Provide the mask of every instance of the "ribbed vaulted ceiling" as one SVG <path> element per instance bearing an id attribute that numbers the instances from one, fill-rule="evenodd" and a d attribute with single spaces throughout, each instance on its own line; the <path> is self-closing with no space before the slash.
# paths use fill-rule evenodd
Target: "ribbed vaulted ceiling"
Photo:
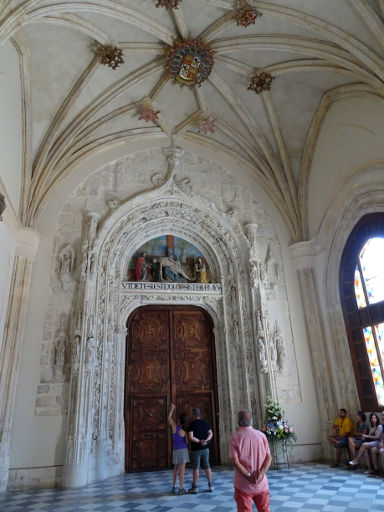
<path id="1" fill-rule="evenodd" d="M 281 0 L 277 2 L 253 2 L 263 15 L 247 28 L 236 25 L 232 14 L 238 2 L 231 0 L 183 0 L 177 10 L 154 6 L 157 0 L 103 0 L 95 1 L 15 0 L 6 2 L 0 16 L 0 41 L 12 38 L 22 58 L 25 90 L 24 97 L 27 160 L 27 197 L 23 214 L 26 222 L 32 225 L 52 187 L 60 176 L 73 169 L 80 158 L 127 138 L 163 135 L 173 136 L 176 142 L 193 141 L 225 153 L 247 168 L 273 199 L 288 225 L 293 240 L 300 240 L 306 235 L 306 190 L 314 146 L 321 122 L 331 102 L 349 95 L 368 94 L 382 97 L 384 88 L 384 0 Z M 201 87 L 179 87 L 166 71 L 167 52 L 176 39 L 200 38 L 211 45 L 215 59 L 213 71 Z M 94 54 L 95 43 L 106 44 L 111 42 L 124 49 L 125 63 L 115 70 L 102 65 Z M 246 88 L 255 69 L 264 69 L 275 77 L 271 90 L 258 95 Z M 144 104 L 160 112 L 158 126 L 138 119 Z M 215 132 L 199 133 L 198 121 L 206 118 L 215 119 Z"/>

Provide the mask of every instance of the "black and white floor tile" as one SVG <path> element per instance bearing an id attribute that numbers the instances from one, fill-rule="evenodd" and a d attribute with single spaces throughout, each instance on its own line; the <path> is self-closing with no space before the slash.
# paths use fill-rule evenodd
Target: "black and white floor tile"
<path id="1" fill-rule="evenodd" d="M 10 491 L 0 496 L 0 512 L 88 512 L 125 512 L 129 511 L 158 512 L 235 512 L 236 508 L 233 496 L 233 470 L 228 468 L 214 468 L 214 493 L 208 493 L 205 475 L 201 474 L 199 484 L 199 493 L 195 495 L 174 496 L 170 494 L 171 482 L 171 471 L 165 471 L 127 474 L 76 490 L 51 489 L 28 491 Z M 294 467 L 288 470 L 269 471 L 268 476 L 271 494 L 271 512 L 315 512 L 319 511 L 334 512 L 382 512 L 384 508 L 384 478 L 371 478 L 360 471 L 349 471 L 338 468 L 334 469 L 322 464 L 307 464 Z M 186 487 L 190 485 L 191 471 L 187 470 Z"/>

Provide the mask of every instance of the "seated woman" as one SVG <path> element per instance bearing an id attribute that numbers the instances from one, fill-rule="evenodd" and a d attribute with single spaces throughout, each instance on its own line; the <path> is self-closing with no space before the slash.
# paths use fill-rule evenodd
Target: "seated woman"
<path id="1" fill-rule="evenodd" d="M 370 413 L 370 419 L 371 427 L 368 434 L 362 434 L 361 439 L 362 437 L 363 442 L 356 457 L 348 463 L 354 466 L 358 464 L 359 460 L 364 453 L 368 468 L 369 469 L 365 472 L 370 475 L 373 471 L 369 450 L 379 445 L 380 440 L 383 432 L 383 428 L 380 423 L 380 419 L 376 413 Z"/>
<path id="2" fill-rule="evenodd" d="M 370 449 L 370 453 L 372 462 L 374 468 L 372 472 L 374 473 L 372 474 L 378 474 L 379 472 L 378 459 L 378 453 L 380 456 L 381 461 L 382 475 L 384 471 L 384 430 L 383 428 L 383 433 L 381 437 L 380 441 L 377 446 L 375 446 Z M 382 424 L 384 424 L 384 411 L 382 411 L 381 414 Z"/>
<path id="3" fill-rule="evenodd" d="M 355 430 L 351 437 L 348 438 L 348 447 L 350 455 L 350 459 L 353 460 L 355 456 L 356 449 L 360 448 L 363 442 L 362 435 L 369 433 L 369 426 L 366 420 L 366 414 L 362 411 L 357 411 Z M 351 466 L 355 468 L 357 466 Z"/>

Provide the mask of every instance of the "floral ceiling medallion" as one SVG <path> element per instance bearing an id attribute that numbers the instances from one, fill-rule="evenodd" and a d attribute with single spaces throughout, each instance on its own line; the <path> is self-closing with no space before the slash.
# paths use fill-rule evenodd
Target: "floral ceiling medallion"
<path id="1" fill-rule="evenodd" d="M 209 45 L 200 40 L 178 40 L 169 51 L 168 57 L 167 68 L 172 77 L 178 82 L 181 87 L 185 85 L 192 86 L 196 86 L 200 87 L 202 82 L 207 79 L 211 72 L 214 64 L 213 52 Z"/>
<path id="2" fill-rule="evenodd" d="M 110 67 L 114 70 L 118 67 L 124 62 L 122 49 L 117 47 L 113 45 L 103 45 L 98 48 L 97 52 L 101 63 Z"/>
<path id="3" fill-rule="evenodd" d="M 140 115 L 137 120 L 143 120 L 147 122 L 151 122 L 156 125 L 158 124 L 158 115 L 160 112 L 159 110 L 157 111 L 149 107 L 142 107 Z"/>
<path id="4" fill-rule="evenodd" d="M 171 8 L 177 9 L 182 0 L 157 0 L 156 7 L 164 7 L 167 9 L 173 9 Z"/>
<path id="5" fill-rule="evenodd" d="M 260 94 L 261 92 L 266 91 L 271 89 L 271 85 L 274 78 L 270 73 L 263 71 L 257 73 L 252 77 L 249 85 L 247 90 L 253 90 L 256 94 Z"/>
<path id="6" fill-rule="evenodd" d="M 241 0 L 237 3 L 237 7 L 234 15 L 237 25 L 247 27 L 252 24 L 254 24 L 257 18 L 262 16 L 262 13 L 258 9 L 254 7 L 248 2 L 244 0 Z"/>
<path id="7" fill-rule="evenodd" d="M 207 134 L 208 132 L 213 133 L 214 133 L 215 129 L 215 123 L 216 119 L 212 118 L 205 118 L 207 119 L 200 120 L 198 124 L 198 133 L 200 133 Z"/>

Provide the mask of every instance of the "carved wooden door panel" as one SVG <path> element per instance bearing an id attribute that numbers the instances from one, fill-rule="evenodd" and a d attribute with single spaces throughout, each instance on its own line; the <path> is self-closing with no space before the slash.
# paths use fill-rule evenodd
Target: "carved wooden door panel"
<path id="1" fill-rule="evenodd" d="M 169 398 L 169 320 L 167 311 L 159 311 L 143 308 L 136 311 L 130 320 L 128 336 L 129 340 L 127 351 L 127 367 L 125 413 L 126 435 L 126 469 L 164 468 L 169 466 L 167 443 L 167 424 L 163 422 L 166 417 Z"/>
<path id="2" fill-rule="evenodd" d="M 213 346 L 212 327 L 207 316 L 203 311 L 196 308 L 188 310 L 176 310 L 172 311 L 173 320 L 172 325 L 172 340 L 173 356 L 172 360 L 174 380 L 174 386 L 173 393 L 178 411 L 185 411 L 190 419 L 192 415 L 192 407 L 200 407 L 201 415 L 212 427 L 214 435 L 210 448 L 210 458 L 212 464 L 219 464 L 216 394 L 215 361 Z"/>
<path id="3" fill-rule="evenodd" d="M 139 308 L 131 316 L 128 323 L 127 362 L 125 408 L 126 442 L 126 470 L 149 469 L 162 468 L 171 466 L 172 442 L 170 430 L 167 424 L 167 415 L 170 403 L 175 402 L 177 414 L 185 411 L 191 420 L 192 407 L 199 407 L 203 417 L 213 428 L 214 436 L 211 446 L 211 463 L 219 463 L 217 419 L 217 401 L 214 347 L 211 322 L 207 314 L 198 308 L 152 306 Z"/>

